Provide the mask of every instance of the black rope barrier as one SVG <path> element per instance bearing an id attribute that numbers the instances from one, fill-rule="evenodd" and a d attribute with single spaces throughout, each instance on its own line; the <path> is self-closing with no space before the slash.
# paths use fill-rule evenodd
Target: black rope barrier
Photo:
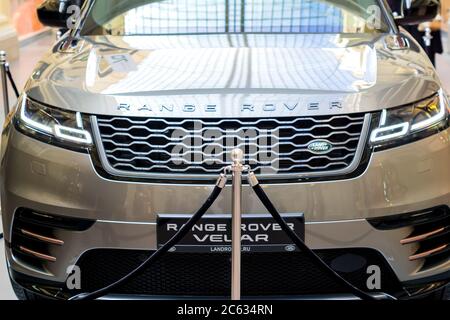
<path id="1" fill-rule="evenodd" d="M 14 80 L 10 70 L 9 64 L 6 64 L 5 66 L 5 70 L 6 72 L 11 85 L 16 96 L 18 98 L 20 95 L 19 91 Z"/>
<path id="2" fill-rule="evenodd" d="M 116 288 L 121 286 L 137 277 L 138 276 L 163 256 L 169 252 L 171 248 L 184 238 L 206 213 L 208 210 L 217 199 L 222 191 L 225 187 L 227 179 L 225 175 L 221 175 L 211 194 L 202 206 L 191 218 L 169 241 L 156 251 L 145 261 L 142 264 L 125 276 L 108 286 L 91 293 L 82 293 L 73 297 L 68 300 L 93 300 L 102 297 L 106 295 Z"/>
<path id="3" fill-rule="evenodd" d="M 325 273 L 332 277 L 339 284 L 346 288 L 357 297 L 363 300 L 379 300 L 379 299 L 356 287 L 341 276 L 329 266 L 311 249 L 304 242 L 289 226 L 273 204 L 259 183 L 256 177 L 253 173 L 249 173 L 249 179 L 250 183 L 256 195 L 275 220 L 280 226 L 282 230 L 286 233 L 293 243 L 306 255 L 310 258 L 312 262 L 318 266 Z M 386 294 L 382 294 L 384 299 L 395 300 L 395 298 Z"/>

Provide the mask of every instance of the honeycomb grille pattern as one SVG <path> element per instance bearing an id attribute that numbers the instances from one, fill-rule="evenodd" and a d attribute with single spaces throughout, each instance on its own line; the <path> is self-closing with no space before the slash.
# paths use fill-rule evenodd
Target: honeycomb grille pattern
<path id="1" fill-rule="evenodd" d="M 138 278 L 118 289 L 115 294 L 140 294 L 156 296 L 206 296 L 227 297 L 230 293 L 230 278 L 231 268 L 229 254 L 172 253 L 165 256 L 155 265 L 146 271 Z M 293 295 L 347 293 L 346 289 L 341 287 L 321 271 L 307 258 L 301 252 L 296 253 L 261 253 L 243 254 L 242 266 L 243 268 L 242 289 L 244 296 L 289 296 Z M 141 263 L 149 256 L 149 252 L 144 251 L 97 249 L 86 253 L 78 263 L 83 273 L 82 282 L 83 291 L 91 291 L 105 286 L 119 279 Z M 366 284 L 368 276 L 366 268 L 370 265 L 379 265 L 382 271 L 382 290 L 388 292 L 395 292 L 398 288 L 398 281 L 390 268 L 380 254 L 373 250 L 367 249 L 354 249 L 350 250 L 325 250 L 317 252 L 323 259 L 348 280 L 359 287 L 367 290 Z"/>
<path id="2" fill-rule="evenodd" d="M 246 154 L 246 162 L 259 174 L 306 174 L 326 172 L 346 169 L 354 160 L 359 144 L 364 123 L 364 115 L 343 115 L 297 118 L 269 119 L 205 119 L 201 120 L 191 119 L 149 119 L 126 117 L 115 117 L 99 116 L 97 120 L 101 141 L 106 158 L 112 168 L 123 172 L 169 174 L 216 174 L 226 165 L 230 163 L 229 155 L 231 150 L 239 146 Z M 327 143 L 330 148 L 324 151 L 311 150 L 311 144 L 318 141 Z"/>

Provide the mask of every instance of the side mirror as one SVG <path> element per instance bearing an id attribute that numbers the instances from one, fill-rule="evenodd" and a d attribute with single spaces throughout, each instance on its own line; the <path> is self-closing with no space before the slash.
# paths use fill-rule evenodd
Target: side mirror
<path id="1" fill-rule="evenodd" d="M 76 12 L 72 10 L 71 6 L 78 6 L 79 9 L 84 4 L 85 0 L 45 0 L 37 9 L 37 13 L 39 21 L 44 25 L 47 26 L 65 29 L 69 28 L 68 23 L 70 22 L 69 20 Z"/>
<path id="2" fill-rule="evenodd" d="M 401 0 L 400 12 L 395 18 L 399 25 L 415 25 L 433 20 L 440 12 L 440 0 Z"/>

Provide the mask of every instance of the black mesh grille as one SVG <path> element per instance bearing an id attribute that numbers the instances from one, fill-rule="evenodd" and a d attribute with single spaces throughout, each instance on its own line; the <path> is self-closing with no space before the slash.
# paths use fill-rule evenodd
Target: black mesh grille
<path id="1" fill-rule="evenodd" d="M 119 289 L 113 293 L 122 294 L 139 294 L 165 296 L 210 296 L 225 297 L 230 295 L 230 256 L 226 254 L 205 254 L 173 253 L 166 256 L 158 263 L 137 279 Z M 318 294 L 347 293 L 348 291 L 336 284 L 334 280 L 325 275 L 301 253 L 253 253 L 243 255 L 243 266 L 242 291 L 245 296 L 285 296 L 311 294 Z M 82 272 L 82 291 L 91 291 L 105 286 L 124 276 L 148 257 L 149 252 L 142 251 L 100 249 L 87 252 L 78 263 Z M 368 249 L 354 249 L 350 250 L 323 250 L 317 252 L 322 258 L 347 279 L 359 287 L 367 290 L 366 283 L 368 278 L 367 269 L 368 265 L 376 265 L 381 268 L 382 284 L 382 290 L 386 292 L 397 292 L 399 284 L 397 279 L 383 257 L 376 251 Z"/>

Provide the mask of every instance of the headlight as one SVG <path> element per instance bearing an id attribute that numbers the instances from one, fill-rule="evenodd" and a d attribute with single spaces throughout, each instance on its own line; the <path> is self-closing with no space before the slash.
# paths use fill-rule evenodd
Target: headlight
<path id="1" fill-rule="evenodd" d="M 391 147 L 403 143 L 409 142 L 432 135 L 448 127 L 449 121 L 449 102 L 441 89 L 436 95 L 417 103 L 402 107 L 384 110 L 382 112 L 379 127 L 372 132 L 370 139 L 372 145 L 380 147 Z"/>
<path id="2" fill-rule="evenodd" d="M 48 107 L 33 101 L 23 95 L 19 100 L 19 105 L 15 117 L 16 127 L 23 133 L 45 142 L 55 144 L 72 149 L 85 149 L 92 145 L 92 137 L 89 131 L 85 130 L 86 124 L 79 112 L 72 112 Z"/>

